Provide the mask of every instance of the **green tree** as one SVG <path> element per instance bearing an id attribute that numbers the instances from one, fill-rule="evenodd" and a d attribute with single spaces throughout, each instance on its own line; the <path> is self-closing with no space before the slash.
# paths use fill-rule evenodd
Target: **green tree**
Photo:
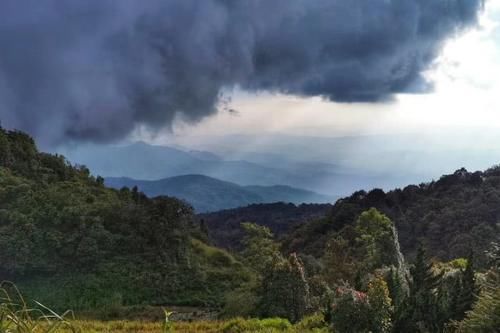
<path id="1" fill-rule="evenodd" d="M 404 277 L 395 269 L 391 266 L 387 274 L 386 280 L 389 292 L 390 297 L 394 306 L 398 307 L 404 299 L 406 295 L 404 287 L 403 288 L 404 283 L 403 281 Z"/>
<path id="2" fill-rule="evenodd" d="M 471 252 L 467 260 L 466 268 L 460 275 L 460 282 L 461 282 L 458 295 L 456 302 L 457 302 L 455 307 L 456 311 L 453 315 L 453 319 L 460 320 L 464 318 L 466 312 L 470 310 L 475 301 L 477 291 L 475 275 L 474 266 L 474 258 L 472 252 Z"/>
<path id="3" fill-rule="evenodd" d="M 307 313 L 310 304 L 309 295 L 309 287 L 305 276 L 304 267 L 302 263 L 294 252 L 286 259 L 275 257 L 272 267 L 264 274 L 261 291 L 261 303 L 259 307 L 263 316 L 272 317 L 281 317 L 289 319 L 292 322 L 297 322 Z"/>
<path id="4" fill-rule="evenodd" d="M 442 275 L 434 273 L 432 264 L 428 260 L 424 247 L 420 244 L 414 264 L 410 270 L 411 278 L 409 285 L 409 294 L 399 308 L 394 327 L 394 332 L 439 332 L 440 328 L 440 313 L 438 305 L 437 293 L 437 289 L 441 281 Z"/>
<path id="5" fill-rule="evenodd" d="M 489 254 L 491 264 L 491 268 L 486 275 L 486 278 L 482 286 L 481 291 L 477 300 L 473 305 L 471 311 L 467 312 L 465 319 L 462 322 L 458 323 L 458 332 L 471 333 L 498 332 L 500 325 L 500 246 L 494 243 Z"/>
<path id="6" fill-rule="evenodd" d="M 389 292 L 387 284 L 383 278 L 379 276 L 377 276 L 369 282 L 367 293 L 370 309 L 370 317 L 372 322 L 371 332 L 376 333 L 387 333 L 391 331 L 392 327 L 392 301 L 389 295 Z"/>
<path id="7" fill-rule="evenodd" d="M 245 236 L 243 239 L 244 250 L 242 251 L 242 255 L 248 266 L 249 266 L 256 271 L 261 274 L 265 273 L 274 261 L 278 260 L 281 256 L 279 252 L 279 244 L 274 240 L 273 235 L 269 228 L 251 223 L 242 223 L 241 225 L 244 230 Z"/>
<path id="8" fill-rule="evenodd" d="M 355 259 L 353 255 L 353 248 L 346 239 L 340 236 L 335 236 L 328 241 L 322 261 L 323 267 L 323 277 L 328 284 L 332 286 L 340 283 L 343 281 L 352 281 L 355 275 L 356 270 Z"/>
<path id="9" fill-rule="evenodd" d="M 371 311 L 368 297 L 366 293 L 360 292 L 353 289 L 347 285 L 336 288 L 335 292 L 330 317 L 334 332 L 343 333 L 350 333 L 354 332 L 359 333 L 368 333 L 372 328 L 372 324 Z"/>
<path id="10" fill-rule="evenodd" d="M 361 255 L 363 262 L 361 266 L 366 273 L 378 268 L 392 265 L 399 268 L 402 264 L 402 256 L 399 251 L 399 246 L 394 226 L 392 222 L 388 217 L 381 213 L 376 208 L 371 208 L 361 214 L 357 220 L 355 229 L 358 236 L 357 242 L 361 251 Z"/>

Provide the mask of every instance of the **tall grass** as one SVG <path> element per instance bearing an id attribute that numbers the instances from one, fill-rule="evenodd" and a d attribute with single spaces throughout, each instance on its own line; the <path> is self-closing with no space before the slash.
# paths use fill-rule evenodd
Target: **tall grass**
<path id="1" fill-rule="evenodd" d="M 70 320 L 74 319 L 72 311 L 67 311 L 61 315 L 56 313 L 45 306 L 35 301 L 33 307 L 29 306 L 15 285 L 9 281 L 0 282 L 0 333 L 53 333 L 62 330 L 73 333 L 80 332 L 75 326 L 71 324 Z"/>
<path id="2" fill-rule="evenodd" d="M 1 282 L 0 287 L 0 333 L 163 333 L 272 333 L 324 333 L 329 332 L 322 315 L 318 315 L 307 317 L 295 325 L 290 324 L 286 319 L 277 318 L 263 319 L 250 319 L 236 318 L 228 320 L 203 320 L 190 322 L 184 321 L 172 321 L 172 313 L 164 309 L 164 319 L 163 323 L 159 321 L 121 320 L 108 321 L 90 320 L 76 320 L 72 312 L 68 311 L 60 315 L 34 300 L 32 307 L 27 303 L 15 285 L 9 282 Z"/>

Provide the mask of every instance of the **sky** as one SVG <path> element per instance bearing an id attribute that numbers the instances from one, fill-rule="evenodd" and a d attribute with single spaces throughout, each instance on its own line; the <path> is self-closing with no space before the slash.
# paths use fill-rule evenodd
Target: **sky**
<path id="1" fill-rule="evenodd" d="M 244 1 L 212 0 L 153 0 L 142 2 L 132 0 L 46 1 L 26 0 L 30 5 L 14 0 L 4 0 L 0 5 L 0 117 L 2 126 L 28 131 L 45 150 L 92 145 L 117 145 L 136 141 L 216 152 L 226 159 L 244 159 L 253 154 L 281 154 L 288 160 L 324 162 L 360 169 L 386 172 L 392 169 L 417 174 L 423 181 L 463 166 L 482 170 L 500 161 L 500 56 L 500 0 L 329 0 L 266 0 Z M 356 138 L 331 142 L 320 138 Z"/>
<path id="2" fill-rule="evenodd" d="M 397 93 L 392 100 L 373 103 L 340 103 L 321 97 L 303 97 L 294 95 L 265 92 L 255 93 L 234 89 L 228 92 L 230 102 L 222 107 L 218 113 L 196 124 L 188 123 L 178 120 L 174 125 L 172 132 L 166 131 L 154 136 L 146 130 L 139 129 L 132 134 L 131 140 L 144 140 L 155 144 L 176 145 L 213 151 L 235 160 L 248 158 L 248 153 L 276 153 L 302 161 L 319 161 L 342 165 L 368 173 L 392 172 L 402 177 L 389 184 L 401 185 L 434 179 L 462 167 L 472 170 L 483 170 L 500 162 L 500 65 L 500 0 L 490 0 L 486 4 L 477 24 L 447 40 L 433 62 L 424 73 L 425 78 L 433 85 L 432 90 L 421 93 Z M 304 137 L 361 137 L 342 152 L 328 147 L 318 147 L 317 141 Z M 277 144 L 277 134 L 287 138 L 279 142 L 286 142 L 287 149 L 281 144 Z M 248 136 L 243 140 L 233 141 L 230 136 Z M 392 136 L 389 140 L 378 139 L 373 136 Z"/>
<path id="3" fill-rule="evenodd" d="M 254 136 L 276 133 L 289 135 L 322 136 L 331 137 L 365 135 L 413 133 L 434 136 L 441 132 L 450 133 L 461 133 L 468 138 L 474 137 L 474 144 L 486 145 L 492 141 L 500 127 L 500 0 L 490 0 L 486 4 L 477 26 L 448 40 L 430 68 L 425 72 L 425 76 L 434 86 L 432 91 L 419 94 L 400 93 L 394 96 L 394 100 L 380 103 L 339 103 L 320 97 L 302 97 L 291 95 L 263 92 L 256 94 L 235 88 L 227 93 L 230 97 L 230 102 L 218 113 L 197 124 L 187 123 L 177 119 L 172 132 L 165 131 L 155 136 L 140 128 L 133 133 L 131 137 L 162 144 L 200 145 L 211 137 L 234 134 L 243 134 Z"/>

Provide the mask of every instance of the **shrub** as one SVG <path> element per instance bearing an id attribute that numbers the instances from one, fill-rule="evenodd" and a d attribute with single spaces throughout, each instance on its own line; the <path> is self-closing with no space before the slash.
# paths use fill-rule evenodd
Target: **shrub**
<path id="1" fill-rule="evenodd" d="M 316 314 L 304 317 L 301 321 L 296 324 L 295 327 L 298 332 L 302 332 L 309 331 L 317 329 L 322 329 L 327 327 L 327 324 L 323 315 L 321 314 Z"/>
<path id="2" fill-rule="evenodd" d="M 246 333 L 264 331 L 284 331 L 289 330 L 293 327 L 288 320 L 280 318 L 271 318 L 259 320 L 260 319 L 252 319 L 246 320 L 241 318 L 237 318 L 228 322 L 223 328 L 223 333 Z"/>
<path id="3" fill-rule="evenodd" d="M 352 332 L 368 332 L 371 325 L 369 317 L 370 307 L 368 297 L 365 293 L 357 291 L 348 287 L 340 287 L 336 290 L 334 302 L 332 305 L 331 320 L 335 330 L 335 332 L 343 333 Z"/>

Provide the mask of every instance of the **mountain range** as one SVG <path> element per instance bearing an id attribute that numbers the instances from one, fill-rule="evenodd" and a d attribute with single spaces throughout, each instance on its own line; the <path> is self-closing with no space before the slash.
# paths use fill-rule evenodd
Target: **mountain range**
<path id="1" fill-rule="evenodd" d="M 347 168 L 339 164 L 311 159 L 293 160 L 287 157 L 288 146 L 283 146 L 282 152 L 278 153 L 267 152 L 263 153 L 246 153 L 240 156 L 231 154 L 216 154 L 203 150 L 191 150 L 186 148 L 154 145 L 141 142 L 124 145 L 93 145 L 61 148 L 56 152 L 65 156 L 73 163 L 87 166 L 93 174 L 105 177 L 124 177 L 143 180 L 155 180 L 184 175 L 202 175 L 237 184 L 243 186 L 270 186 L 283 185 L 334 196 L 342 196 L 347 195 L 359 188 L 371 188 L 375 187 L 390 188 L 406 183 L 409 171 L 402 175 L 388 170 L 384 172 L 370 173 L 351 167 Z"/>
<path id="2" fill-rule="evenodd" d="M 333 202 L 336 198 L 301 189 L 283 185 L 265 186 L 256 185 L 250 186 L 242 186 L 231 182 L 223 181 L 203 175 L 184 175 L 156 180 L 139 180 L 123 177 L 109 177 L 105 179 L 106 185 L 118 189 L 125 187 L 132 188 L 136 185 L 139 190 L 152 197 L 161 195 L 174 196 L 183 200 L 192 205 L 196 212 L 200 213 L 245 206 L 257 203 L 266 203 L 281 202 L 298 204 L 305 203 L 326 203 Z"/>

